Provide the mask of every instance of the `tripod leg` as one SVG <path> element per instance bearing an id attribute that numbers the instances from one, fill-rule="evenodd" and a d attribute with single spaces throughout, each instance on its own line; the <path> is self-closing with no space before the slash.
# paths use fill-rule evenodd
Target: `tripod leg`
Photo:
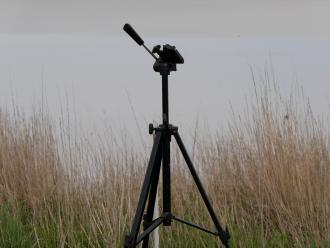
<path id="1" fill-rule="evenodd" d="M 150 187 L 152 180 L 152 175 L 154 171 L 155 167 L 155 162 L 161 159 L 161 142 L 162 136 L 161 132 L 156 132 L 156 136 L 154 144 L 152 150 L 146 173 L 141 191 L 136 212 L 135 215 L 132 227 L 130 234 L 126 239 L 125 244 L 125 248 L 135 247 L 140 225 L 142 220 L 142 218 L 146 203 Z"/>
<path id="2" fill-rule="evenodd" d="M 216 228 L 219 234 L 219 237 L 225 247 L 229 247 L 229 243 L 228 243 L 230 236 L 228 230 L 223 230 L 212 207 L 207 195 L 199 178 L 191 160 L 188 154 L 180 136 L 178 132 L 174 132 L 174 136 L 176 140 L 180 150 L 183 156 L 193 178 L 197 186 L 199 191 L 211 217 Z"/>
<path id="3" fill-rule="evenodd" d="M 162 165 L 163 173 L 163 212 L 166 213 L 171 213 L 171 178 L 170 157 L 170 136 L 168 133 L 163 137 L 162 144 L 162 157 L 163 161 Z M 171 218 L 168 218 L 164 220 L 164 226 L 170 226 L 171 224 Z"/>
<path id="4" fill-rule="evenodd" d="M 147 209 L 146 214 L 144 217 L 144 230 L 146 230 L 149 226 L 152 221 L 154 213 L 155 204 L 159 179 L 161 163 L 161 155 L 156 158 L 154 170 L 153 172 L 151 186 L 149 196 Z M 149 239 L 149 233 L 143 240 L 142 248 L 146 248 L 148 247 Z"/>

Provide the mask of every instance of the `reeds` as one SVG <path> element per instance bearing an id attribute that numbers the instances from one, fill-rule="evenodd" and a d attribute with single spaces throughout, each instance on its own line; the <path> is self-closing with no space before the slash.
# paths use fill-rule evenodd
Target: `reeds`
<path id="1" fill-rule="evenodd" d="M 298 90 L 286 99 L 281 96 L 276 85 L 266 82 L 260 87 L 256 87 L 255 98 L 243 114 L 235 114 L 227 132 L 211 134 L 196 141 L 195 164 L 200 174 L 222 224 L 227 225 L 232 234 L 231 243 L 235 247 L 330 247 L 330 160 L 329 133 L 325 122 L 314 117 L 308 104 Z M 2 110 L 0 114 L 0 247 L 122 247 L 124 236 L 130 227 L 146 166 L 145 156 L 132 149 L 124 138 L 101 134 L 97 142 L 91 142 L 83 136 L 75 137 L 63 123 L 58 124 L 40 111 L 29 117 L 16 110 L 14 113 Z M 174 148 L 172 168 L 173 173 L 172 184 L 173 211 L 176 215 L 212 228 L 208 215 L 178 152 Z M 187 227 L 174 223 L 172 228 L 161 228 L 161 247 L 216 247 L 219 240 Z"/>

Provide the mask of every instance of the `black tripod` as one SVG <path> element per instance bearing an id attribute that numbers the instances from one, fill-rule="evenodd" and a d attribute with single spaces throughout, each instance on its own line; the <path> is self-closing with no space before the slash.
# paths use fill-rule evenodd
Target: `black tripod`
<path id="1" fill-rule="evenodd" d="M 124 248 L 129 248 L 136 247 L 139 243 L 143 241 L 142 248 L 148 247 L 150 233 L 160 225 L 170 226 L 172 221 L 174 220 L 201 230 L 219 237 L 225 247 L 229 247 L 229 240 L 230 236 L 228 230 L 224 230 L 221 226 L 213 209 L 206 193 L 178 132 L 178 127 L 169 124 L 168 91 L 168 77 L 171 71 L 176 71 L 176 64 L 183 64 L 184 60 L 174 46 L 164 45 L 161 51 L 161 46 L 155 46 L 152 52 L 144 45 L 144 42 L 129 24 L 125 24 L 124 29 L 138 44 L 143 46 L 156 60 L 153 67 L 155 71 L 160 73 L 162 77 L 162 109 L 163 123 L 155 128 L 151 123 L 149 126 L 149 134 L 155 133 L 155 139 L 147 169 L 140 195 L 139 200 L 130 234 L 126 236 Z M 216 231 L 212 231 L 205 228 L 179 218 L 173 215 L 171 211 L 170 164 L 170 144 L 172 135 L 176 141 L 193 178 L 198 188 L 200 194 L 206 206 L 216 228 Z M 158 218 L 153 220 L 154 209 L 160 173 L 161 163 L 163 174 L 163 214 Z M 143 218 L 143 231 L 139 236 L 139 229 Z M 144 212 L 146 205 L 148 199 L 147 209 L 145 215 Z M 154 55 L 158 53 L 158 58 Z"/>

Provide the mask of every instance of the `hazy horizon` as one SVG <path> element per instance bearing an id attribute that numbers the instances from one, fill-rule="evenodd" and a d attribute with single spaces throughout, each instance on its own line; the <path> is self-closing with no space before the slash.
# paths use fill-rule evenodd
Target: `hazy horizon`
<path id="1" fill-rule="evenodd" d="M 230 105 L 240 112 L 246 104 L 246 100 L 253 92 L 252 85 L 251 67 L 255 72 L 259 79 L 266 70 L 274 70 L 279 86 L 285 95 L 289 94 L 293 84 L 297 83 L 303 87 L 316 113 L 329 115 L 330 75 L 329 69 L 330 59 L 330 31 L 327 24 L 330 20 L 330 1 L 249 1 L 187 1 L 177 2 L 143 1 L 138 3 L 129 1 L 44 1 L 36 0 L 27 2 L 26 1 L 3 1 L 0 10 L 0 93 L 2 106 L 10 105 L 12 96 L 21 106 L 29 108 L 38 101 L 42 92 L 52 112 L 57 113 L 68 95 L 72 106 L 84 123 L 96 124 L 104 120 L 120 128 L 124 126 L 136 130 L 135 113 L 140 126 L 144 131 L 148 122 L 161 120 L 160 77 L 152 69 L 153 60 L 142 48 L 137 46 L 122 30 L 123 23 L 130 22 L 137 30 L 150 48 L 154 45 L 168 43 L 176 46 L 185 58 L 185 65 L 178 65 L 178 71 L 170 75 L 170 114 L 171 122 L 185 126 L 185 130 L 193 130 L 197 118 L 209 125 L 212 130 L 217 129 L 226 124 L 231 112 Z"/>

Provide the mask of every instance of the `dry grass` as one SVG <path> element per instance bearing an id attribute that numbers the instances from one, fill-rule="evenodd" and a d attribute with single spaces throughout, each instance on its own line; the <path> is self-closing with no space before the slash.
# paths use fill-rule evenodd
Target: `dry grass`
<path id="1" fill-rule="evenodd" d="M 232 244 L 236 247 L 330 247 L 330 161 L 329 132 L 324 122 L 315 119 L 308 105 L 299 94 L 283 99 L 276 87 L 267 82 L 256 90 L 255 100 L 243 115 L 234 114 L 226 134 L 211 134 L 206 138 L 197 140 L 195 159 L 208 192 L 222 223 L 227 224 L 232 233 Z M 126 139 L 105 135 L 99 137 L 97 146 L 83 137 L 73 137 L 69 127 L 62 120 L 58 126 L 38 110 L 30 119 L 16 111 L 12 115 L 2 110 L 0 119 L 0 247 L 121 247 L 124 233 L 128 231 L 137 202 L 137 197 L 144 174 L 146 162 L 144 156 L 130 148 Z M 182 160 L 174 148 L 173 159 L 173 211 L 178 215 L 207 226 L 210 222 Z M 216 247 L 216 240 L 189 228 L 175 224 L 171 230 L 161 229 L 162 247 Z"/>

